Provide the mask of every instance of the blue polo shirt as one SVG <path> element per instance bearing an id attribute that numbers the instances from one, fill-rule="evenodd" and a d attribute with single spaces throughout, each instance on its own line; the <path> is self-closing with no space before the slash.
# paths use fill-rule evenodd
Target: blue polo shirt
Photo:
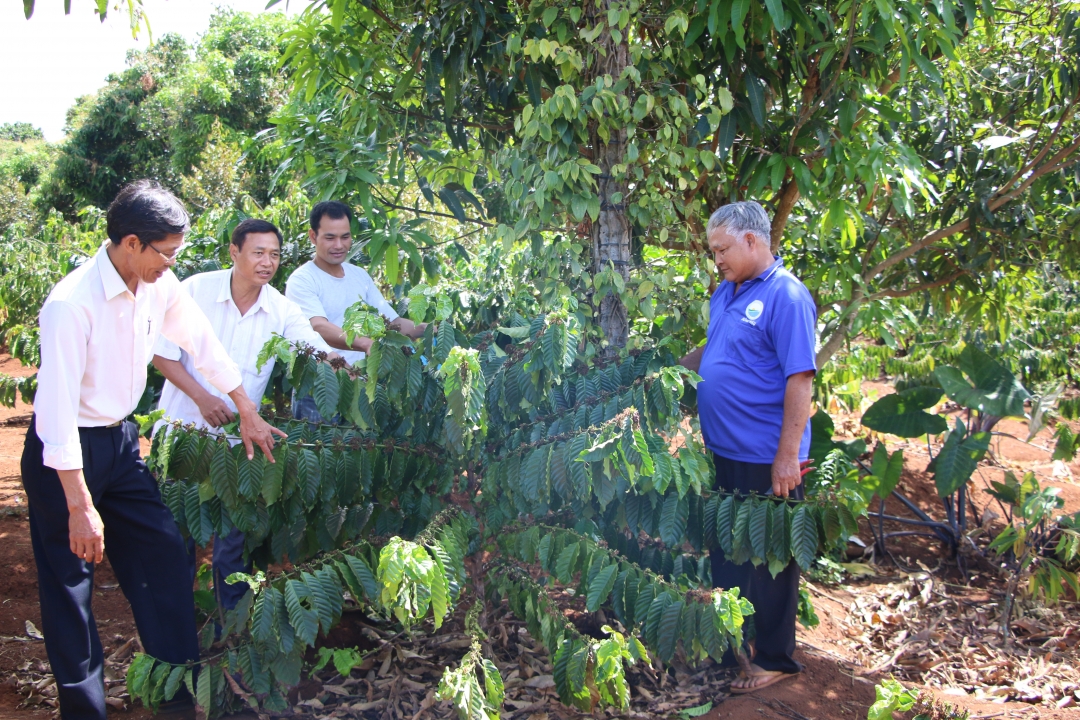
<path id="1" fill-rule="evenodd" d="M 783 266 L 779 258 L 759 276 L 743 283 L 736 294 L 734 282 L 721 281 L 711 300 L 707 339 L 699 373 L 703 380 L 697 387 L 700 424 L 707 447 L 721 457 L 751 463 L 772 464 L 779 444 L 787 379 L 793 374 L 815 370 L 816 307 L 807 288 Z M 799 449 L 800 460 L 807 460 L 810 444 L 810 425 L 808 420 Z"/>

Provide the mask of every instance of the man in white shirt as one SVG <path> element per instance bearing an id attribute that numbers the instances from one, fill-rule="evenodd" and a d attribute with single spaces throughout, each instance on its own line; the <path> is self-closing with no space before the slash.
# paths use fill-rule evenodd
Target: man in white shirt
<path id="1" fill-rule="evenodd" d="M 21 468 L 29 506 L 31 536 L 37 569 L 45 645 L 56 682 L 61 713 L 65 720 L 106 720 L 102 648 L 91 610 L 94 564 L 101 561 L 107 543 L 110 562 L 132 609 L 143 647 L 148 654 L 173 664 L 198 659 L 193 597 L 185 545 L 171 513 L 162 502 L 157 484 L 140 457 L 137 428 L 126 420 L 145 390 L 147 364 L 160 333 L 191 353 L 199 370 L 217 390 L 230 394 L 240 417 L 242 438 L 250 458 L 257 444 L 272 461 L 273 435 L 286 436 L 263 421 L 242 385 L 240 372 L 215 336 L 204 315 L 169 269 L 183 246 L 189 217 L 177 199 L 160 187 L 145 181 L 124 187 L 107 211 L 108 241 L 95 256 L 55 285 L 40 313 L 41 356 L 34 419 L 26 436 Z"/>
<path id="2" fill-rule="evenodd" d="M 276 333 L 291 341 L 307 344 L 334 357 L 339 357 L 314 330 L 301 309 L 269 284 L 279 267 L 282 237 L 277 227 L 265 220 L 245 219 L 233 231 L 229 250 L 233 269 L 196 274 L 181 283 L 181 289 L 194 299 L 207 317 L 214 332 L 239 367 L 247 395 L 257 403 L 262 399 L 275 364 L 273 357 L 257 370 L 257 357 L 264 344 Z M 230 398 L 215 388 L 197 369 L 192 356 L 162 335 L 154 349 L 154 365 L 166 379 L 158 406 L 165 411 L 165 418 L 204 427 L 217 428 L 233 421 L 236 409 Z M 214 585 L 219 604 L 228 609 L 234 608 L 247 589 L 247 584 L 228 585 L 223 580 L 235 572 L 250 572 L 250 563 L 244 563 L 244 533 L 237 529 L 225 537 L 215 536 L 213 554 Z"/>
<path id="3" fill-rule="evenodd" d="M 391 327 L 414 339 L 421 338 L 427 324 L 417 325 L 407 319 L 400 317 L 383 297 L 367 271 L 346 261 L 352 248 L 351 226 L 353 215 L 349 207 L 339 201 L 325 201 L 316 204 L 311 211 L 309 237 L 315 248 L 315 258 L 295 270 L 286 282 L 286 296 L 298 304 L 310 320 L 311 325 L 331 347 L 342 350 L 342 356 L 350 365 L 363 358 L 371 345 L 371 338 L 356 337 L 347 345 L 342 327 L 346 309 L 361 300 L 391 323 Z M 293 417 L 316 422 L 323 422 L 312 397 L 294 397 Z"/>

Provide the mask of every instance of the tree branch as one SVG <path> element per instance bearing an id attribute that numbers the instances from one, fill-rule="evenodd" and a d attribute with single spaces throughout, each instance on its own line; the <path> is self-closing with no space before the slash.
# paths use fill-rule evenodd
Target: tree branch
<path id="1" fill-rule="evenodd" d="M 789 167 L 785 173 L 785 179 L 778 195 L 778 200 L 774 216 L 771 225 L 771 250 L 775 255 L 779 249 L 786 225 L 792 210 L 801 195 L 792 172 Z"/>
<path id="2" fill-rule="evenodd" d="M 436 211 L 423 210 L 416 207 L 401 205 L 383 200 L 382 198 L 377 198 L 380 204 L 385 207 L 390 209 L 410 211 L 418 215 L 428 215 L 452 219 L 462 222 L 455 215 Z M 464 221 L 477 224 L 489 228 L 495 225 L 478 219 L 466 217 Z"/>
<path id="3" fill-rule="evenodd" d="M 880 291 L 871 295 L 868 300 L 877 300 L 885 298 L 898 298 L 907 297 L 916 293 L 950 284 L 959 278 L 960 276 L 968 274 L 968 270 L 959 270 L 938 280 L 902 289 L 889 289 Z"/>
<path id="4" fill-rule="evenodd" d="M 1071 143 L 1064 147 L 1041 166 L 1032 170 L 1027 178 L 1016 188 L 1006 193 L 1006 185 L 995 192 L 987 204 L 990 211 L 995 211 L 1023 193 L 1039 178 L 1068 166 L 1077 161 L 1066 162 L 1067 158 L 1080 148 L 1080 136 Z M 867 280 L 876 277 L 889 268 L 905 260 L 920 251 L 951 235 L 966 231 L 970 226 L 970 217 L 941 229 L 929 233 L 919 240 L 874 266 L 866 276 Z M 1045 157 L 1049 149 L 1040 152 L 1040 157 Z"/>

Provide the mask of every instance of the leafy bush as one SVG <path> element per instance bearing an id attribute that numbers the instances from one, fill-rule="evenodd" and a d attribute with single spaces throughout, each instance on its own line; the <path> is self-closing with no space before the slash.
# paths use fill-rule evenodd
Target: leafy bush
<path id="1" fill-rule="evenodd" d="M 556 686 L 562 701 L 587 710 L 600 705 L 625 706 L 629 698 L 623 667 L 646 657 L 646 646 L 664 663 L 679 653 L 693 663 L 742 645 L 744 619 L 753 609 L 736 591 L 712 591 L 706 549 L 720 547 L 737 562 L 767 563 L 775 574 L 793 559 L 808 569 L 822 548 L 842 543 L 855 529 L 855 516 L 828 482 L 806 502 L 713 493 L 711 464 L 698 438 L 695 419 L 678 406 L 685 386 L 696 379 L 660 350 L 587 366 L 576 359 L 581 337 L 571 315 L 552 312 L 530 321 L 504 351 L 490 329 L 469 339 L 448 319 L 432 323 L 417 343 L 383 326 L 358 368 L 333 367 L 308 349 L 295 350 L 277 338 L 262 353 L 278 359 L 292 388 L 311 393 L 324 417 L 342 416 L 344 426 L 278 421 L 291 437 L 276 448 L 274 465 L 260 456 L 251 462 L 222 436 L 167 425 L 155 436 L 152 464 L 162 482 L 162 494 L 183 531 L 202 543 L 237 526 L 245 532 L 249 554 L 261 568 L 288 556 L 296 569 L 252 581 L 252 591 L 236 611 L 216 616 L 226 630 L 219 641 L 207 635 L 207 657 L 194 689 L 201 705 L 215 713 L 250 701 L 279 708 L 285 688 L 298 682 L 302 652 L 339 620 L 343 590 L 372 611 L 414 629 L 430 618 L 435 629 L 455 604 L 505 602 L 552 655 Z M 483 658 L 473 652 L 443 679 L 442 694 L 456 702 L 464 718 L 497 711 L 498 691 Z M 551 591 L 568 587 L 590 613 L 603 608 L 619 625 L 600 639 L 587 637 L 566 620 Z M 149 703 L 159 700 L 174 669 L 144 660 L 137 669 L 151 680 L 131 683 Z M 355 310 L 349 314 L 361 327 L 372 319 Z M 438 299 L 417 312 L 438 311 Z"/>

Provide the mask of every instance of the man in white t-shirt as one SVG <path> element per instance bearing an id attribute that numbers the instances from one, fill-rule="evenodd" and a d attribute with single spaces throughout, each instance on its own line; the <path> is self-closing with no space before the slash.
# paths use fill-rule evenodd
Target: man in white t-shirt
<path id="1" fill-rule="evenodd" d="M 339 357 L 311 327 L 307 317 L 296 304 L 269 285 L 279 266 L 282 241 L 281 233 L 274 225 L 264 220 L 248 219 L 241 222 L 232 233 L 230 253 L 234 268 L 192 275 L 181 284 L 182 290 L 192 297 L 208 318 L 214 332 L 240 370 L 245 391 L 257 405 L 262 399 L 275 364 L 273 357 L 257 370 L 257 357 L 264 344 L 276 333 L 291 341 L 304 343 L 335 357 Z M 234 420 L 236 408 L 232 401 L 211 385 L 195 367 L 193 358 L 174 343 L 160 336 L 154 348 L 153 364 L 166 378 L 159 404 L 167 419 L 216 429 Z M 226 609 L 234 608 L 247 589 L 247 584 L 227 585 L 223 579 L 235 572 L 250 572 L 250 564 L 243 561 L 244 534 L 235 530 L 225 537 L 215 537 L 213 557 L 214 583 L 219 603 Z"/>
<path id="2" fill-rule="evenodd" d="M 286 282 L 286 296 L 300 306 L 310 321 L 312 328 L 332 347 L 341 350 L 342 357 L 351 364 L 363 358 L 373 342 L 367 337 L 356 337 L 347 345 L 342 327 L 346 309 L 361 300 L 389 321 L 394 329 L 414 339 L 422 337 L 427 324 L 417 325 L 407 319 L 400 317 L 382 295 L 367 271 L 346 261 L 352 248 L 352 211 L 346 204 L 336 201 L 324 201 L 316 204 L 311 211 L 309 236 L 315 248 L 315 258 L 295 270 Z M 323 422 L 312 397 L 294 397 L 293 417 L 316 422 Z"/>

